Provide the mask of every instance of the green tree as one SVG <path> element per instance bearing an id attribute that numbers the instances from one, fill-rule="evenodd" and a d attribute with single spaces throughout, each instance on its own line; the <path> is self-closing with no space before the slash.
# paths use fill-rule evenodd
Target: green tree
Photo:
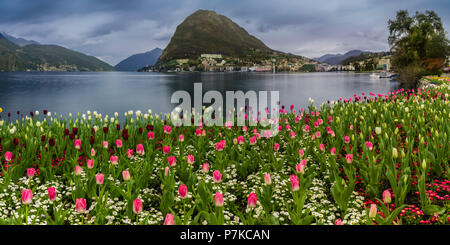
<path id="1" fill-rule="evenodd" d="M 446 36 L 440 17 L 433 11 L 425 11 L 425 13 L 417 12 L 414 16 L 410 16 L 407 10 L 401 10 L 397 12 L 396 20 L 388 20 L 389 36 L 388 40 L 392 53 L 392 63 L 395 70 L 400 74 L 400 81 L 411 87 L 415 87 L 419 79 L 424 75 L 429 74 L 437 74 L 445 63 L 446 59 L 450 54 L 450 43 Z"/>

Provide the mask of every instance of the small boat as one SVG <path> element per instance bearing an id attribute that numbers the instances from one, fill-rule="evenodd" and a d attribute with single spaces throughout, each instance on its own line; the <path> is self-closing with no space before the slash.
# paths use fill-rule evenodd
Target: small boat
<path id="1" fill-rule="evenodd" d="M 370 79 L 377 79 L 381 77 L 377 74 L 375 73 L 374 73 L 373 73 L 369 75 Z"/>
<path id="2" fill-rule="evenodd" d="M 388 72 L 384 72 L 384 71 L 380 73 L 379 78 L 390 78 L 391 76 L 392 75 Z"/>

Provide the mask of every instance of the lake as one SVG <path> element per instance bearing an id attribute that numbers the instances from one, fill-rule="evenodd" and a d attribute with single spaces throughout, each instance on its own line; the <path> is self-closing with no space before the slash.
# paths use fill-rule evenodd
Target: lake
<path id="1" fill-rule="evenodd" d="M 75 115 L 84 113 L 88 110 L 112 116 L 116 111 L 122 115 L 125 111 L 134 110 L 161 112 L 166 113 L 172 111 L 176 104 L 171 104 L 170 100 L 173 93 L 178 90 L 186 90 L 193 96 L 194 83 L 201 82 L 203 87 L 203 93 L 212 90 L 218 90 L 225 99 L 225 91 L 279 91 L 280 103 L 287 106 L 294 104 L 296 109 L 308 106 L 310 97 L 315 100 L 316 106 L 325 101 L 337 100 L 341 97 L 349 98 L 356 94 L 367 93 L 371 92 L 385 94 L 398 88 L 398 84 L 387 79 L 370 79 L 369 74 L 363 73 L 337 72 L 307 73 L 264 73 L 242 72 L 220 73 L 147 73 L 125 72 L 35 72 L 0 72 L 0 106 L 4 111 L 1 116 L 5 119 L 7 111 L 13 114 L 19 110 L 24 114 L 37 110 L 41 111 L 45 109 L 51 112 L 66 115 L 70 112 Z"/>

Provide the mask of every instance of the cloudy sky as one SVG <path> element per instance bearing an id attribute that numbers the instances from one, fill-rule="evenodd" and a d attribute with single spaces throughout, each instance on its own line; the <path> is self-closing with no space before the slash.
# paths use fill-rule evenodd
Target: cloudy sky
<path id="1" fill-rule="evenodd" d="M 288 52 L 313 58 L 329 53 L 341 53 L 354 49 L 374 51 L 388 50 L 387 37 L 387 20 L 395 18 L 396 10 L 407 9 L 411 14 L 416 11 L 435 10 L 442 20 L 447 31 L 450 27 L 450 5 L 447 0 L 331 0 L 324 1 L 284 0 L 229 0 L 223 1 L 211 0 L 58 0 L 0 0 L 0 30 L 14 36 L 35 40 L 44 44 L 56 44 L 95 56 L 113 65 L 133 54 L 148 51 L 156 47 L 164 48 L 168 43 L 177 25 L 181 23 L 185 17 L 199 9 L 213 10 L 230 18 L 273 49 Z"/>

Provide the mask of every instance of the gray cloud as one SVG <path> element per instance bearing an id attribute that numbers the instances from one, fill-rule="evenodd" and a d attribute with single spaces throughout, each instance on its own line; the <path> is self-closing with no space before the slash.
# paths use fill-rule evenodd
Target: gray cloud
<path id="1" fill-rule="evenodd" d="M 429 9 L 435 10 L 442 19 L 445 29 L 450 29 L 450 6 L 446 0 L 427 1 L 423 0 L 402 0 L 398 1 L 376 0 L 347 0 L 307 1 L 279 0 L 275 1 L 257 0 L 240 1 L 236 0 L 221 1 L 201 0 L 175 0 L 171 1 L 157 0 L 133 0 L 129 1 L 117 0 L 38 0 L 16 0 L 12 1 L 0 1 L 0 30 L 16 36 L 47 43 L 57 44 L 99 57 L 113 65 L 132 54 L 147 51 L 157 47 L 165 48 L 177 26 L 187 16 L 198 9 L 210 9 L 227 16 L 274 49 L 312 57 L 316 57 L 328 53 L 343 53 L 351 49 L 357 49 L 379 51 L 388 49 L 387 38 L 387 20 L 395 17 L 396 11 L 400 9 L 407 9 L 412 13 Z"/>

